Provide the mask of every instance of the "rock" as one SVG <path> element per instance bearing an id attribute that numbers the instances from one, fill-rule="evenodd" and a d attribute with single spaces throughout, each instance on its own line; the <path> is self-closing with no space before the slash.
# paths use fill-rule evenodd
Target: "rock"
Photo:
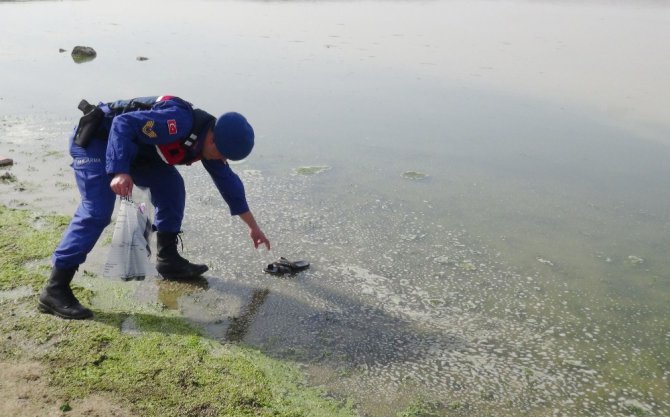
<path id="1" fill-rule="evenodd" d="M 96 51 L 92 48 L 87 46 L 75 46 L 72 51 L 71 55 L 75 63 L 82 63 L 90 61 L 94 59 L 97 55 Z"/>
<path id="2" fill-rule="evenodd" d="M 67 49 L 59 48 L 59 53 L 63 53 L 67 51 L 65 50 Z"/>
<path id="3" fill-rule="evenodd" d="M 72 55 L 79 55 L 90 56 L 95 57 L 97 54 L 95 50 L 91 47 L 85 46 L 75 46 L 72 51 Z"/>
<path id="4" fill-rule="evenodd" d="M 5 157 L 0 155 L 0 167 L 9 166 L 13 165 L 13 161 L 11 158 Z"/>
<path id="5" fill-rule="evenodd" d="M 140 61 L 145 61 L 150 59 L 148 57 L 140 56 L 139 56 L 135 58 L 137 59 L 135 60 Z"/>

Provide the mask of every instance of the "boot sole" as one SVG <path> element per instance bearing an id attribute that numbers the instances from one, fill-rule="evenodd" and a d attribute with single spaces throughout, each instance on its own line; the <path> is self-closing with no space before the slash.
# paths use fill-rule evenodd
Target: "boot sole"
<path id="1" fill-rule="evenodd" d="M 91 312 L 81 316 L 70 316 L 60 313 L 51 307 L 39 301 L 38 304 L 38 310 L 43 313 L 51 314 L 64 319 L 69 319 L 80 320 L 87 319 L 93 317 L 93 313 Z"/>
<path id="2" fill-rule="evenodd" d="M 189 281 L 198 279 L 202 277 L 202 273 L 200 274 L 196 274 L 176 275 L 172 275 L 160 274 L 161 277 L 166 280 L 177 281 Z"/>
<path id="3" fill-rule="evenodd" d="M 163 273 L 158 271 L 160 275 L 163 279 L 170 280 L 194 280 L 201 277 L 201 276 L 210 269 L 206 267 L 201 271 L 189 274 L 177 274 Z"/>

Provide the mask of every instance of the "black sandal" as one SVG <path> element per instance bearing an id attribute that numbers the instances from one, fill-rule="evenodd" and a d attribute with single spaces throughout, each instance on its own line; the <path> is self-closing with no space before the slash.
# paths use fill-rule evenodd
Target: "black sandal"
<path id="1" fill-rule="evenodd" d="M 292 262 L 281 256 L 278 261 L 268 264 L 264 271 L 264 272 L 276 275 L 282 275 L 287 273 L 294 274 L 301 271 L 306 269 L 310 266 L 309 262 L 303 260 L 297 261 Z"/>

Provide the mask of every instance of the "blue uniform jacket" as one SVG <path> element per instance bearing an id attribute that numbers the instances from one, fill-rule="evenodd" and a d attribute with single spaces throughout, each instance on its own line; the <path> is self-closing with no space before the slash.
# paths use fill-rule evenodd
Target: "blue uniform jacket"
<path id="1" fill-rule="evenodd" d="M 156 150 L 156 145 L 178 142 L 189 135 L 193 127 L 193 119 L 191 105 L 177 97 L 155 103 L 150 110 L 135 111 L 118 115 L 112 119 L 106 153 L 106 170 L 108 174 L 126 173 L 130 175 L 132 165 L 139 164 L 143 165 L 156 163 L 165 164 Z M 202 163 L 212 178 L 218 190 L 228 205 L 232 215 L 241 214 L 249 210 L 242 181 L 231 169 L 227 163 L 217 160 L 203 160 Z M 197 156 L 201 154 L 207 128 L 201 134 L 194 149 Z"/>

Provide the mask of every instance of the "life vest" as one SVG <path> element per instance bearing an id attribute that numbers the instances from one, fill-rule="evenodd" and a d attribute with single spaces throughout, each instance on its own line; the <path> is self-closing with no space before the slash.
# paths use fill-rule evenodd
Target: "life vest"
<path id="1" fill-rule="evenodd" d="M 187 103 L 192 110 L 193 123 L 191 131 L 179 140 L 170 143 L 155 145 L 157 153 L 164 162 L 170 165 L 189 165 L 200 160 L 202 156 L 198 146 L 198 140 L 210 124 L 215 118 L 205 111 L 198 109 L 194 109 L 191 104 L 175 96 L 150 96 L 148 97 L 141 97 L 130 100 L 120 100 L 106 104 L 114 115 L 114 116 L 128 112 L 144 110 L 150 110 L 155 103 L 167 100 L 176 99 Z"/>

